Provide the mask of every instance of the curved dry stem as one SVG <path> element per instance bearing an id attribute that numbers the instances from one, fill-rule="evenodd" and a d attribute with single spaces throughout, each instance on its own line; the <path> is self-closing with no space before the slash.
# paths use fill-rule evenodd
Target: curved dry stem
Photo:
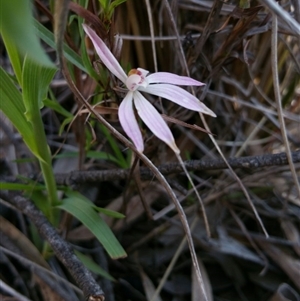
<path id="1" fill-rule="evenodd" d="M 133 151 L 135 152 L 136 156 L 140 158 L 144 163 L 153 173 L 158 180 L 166 190 L 168 194 L 171 198 L 177 210 L 184 230 L 186 235 L 191 255 L 192 260 L 196 273 L 198 280 L 204 295 L 206 296 L 200 269 L 198 262 L 190 229 L 185 213 L 176 195 L 163 175 L 159 171 L 157 167 L 143 154 L 137 151 L 135 147 L 120 133 L 105 120 L 85 99 L 75 85 L 68 71 L 65 60 L 64 59 L 64 64 L 63 73 L 68 83 L 71 90 L 78 99 L 81 104 L 86 106 L 87 109 L 92 113 L 93 113 L 97 120 L 107 128 L 116 138 Z M 207 296 L 204 300 L 207 301 Z"/>

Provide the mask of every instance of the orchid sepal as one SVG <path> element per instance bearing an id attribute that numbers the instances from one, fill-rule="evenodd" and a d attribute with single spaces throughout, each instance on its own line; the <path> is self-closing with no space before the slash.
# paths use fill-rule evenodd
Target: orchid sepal
<path id="1" fill-rule="evenodd" d="M 165 121 L 162 117 L 150 102 L 138 91 L 136 91 L 133 96 L 136 109 L 138 114 L 142 120 L 153 133 L 156 136 L 161 140 L 165 142 L 175 153 L 179 154 L 180 152 L 178 148 L 175 143 L 174 138 L 170 129 Z"/>
<path id="2" fill-rule="evenodd" d="M 83 26 L 84 30 L 91 40 L 99 57 L 104 65 L 119 79 L 124 83 L 126 82 L 127 76 L 123 69 L 109 49 L 99 36 L 89 27 L 87 25 L 83 24 Z"/>
<path id="3" fill-rule="evenodd" d="M 123 129 L 127 135 L 133 142 L 137 150 L 141 153 L 142 153 L 144 149 L 144 145 L 142 135 L 140 129 L 140 128 L 135 117 L 133 106 L 133 92 L 129 91 L 119 106 L 118 115 L 120 123 Z"/>

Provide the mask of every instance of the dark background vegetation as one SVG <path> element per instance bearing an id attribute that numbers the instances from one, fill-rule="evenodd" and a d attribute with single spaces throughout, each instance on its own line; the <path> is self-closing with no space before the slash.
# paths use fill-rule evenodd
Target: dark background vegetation
<path id="1" fill-rule="evenodd" d="M 205 132 L 169 123 L 184 160 L 189 160 L 189 170 L 203 200 L 212 234 L 210 239 L 206 234 L 201 211 L 185 175 L 181 171 L 173 153 L 144 127 L 145 153 L 155 165 L 160 166 L 182 203 L 191 227 L 194 241 L 209 299 L 219 301 L 300 300 L 300 199 L 298 183 L 300 166 L 300 84 L 300 36 L 285 18 L 278 16 L 278 45 L 271 44 L 273 12 L 266 1 L 204 1 L 199 0 L 161 1 L 150 1 L 154 29 L 158 70 L 187 75 L 187 67 L 192 77 L 207 84 L 195 91 L 198 98 L 217 114 L 217 118 L 206 117 L 207 126 L 220 150 Z M 183 243 L 184 235 L 178 216 L 161 184 L 146 170 L 141 167 L 141 183 L 143 198 L 151 209 L 152 219 L 145 212 L 138 190 L 131 174 L 109 159 L 88 156 L 88 151 L 99 151 L 114 154 L 106 134 L 94 118 L 84 114 L 77 116 L 71 127 L 67 127 L 59 134 L 64 117 L 45 107 L 42 112 L 49 145 L 53 154 L 57 153 L 80 152 L 76 157 L 65 156 L 54 159 L 53 167 L 58 185 L 68 185 L 84 194 L 98 206 L 124 213 L 127 217 L 121 220 L 105 219 L 128 254 L 127 258 L 115 260 L 109 258 L 99 243 L 83 225 L 67 214 L 62 213 L 58 231 L 63 239 L 71 244 L 73 248 L 89 256 L 116 280 L 111 281 L 94 274 L 96 280 L 104 290 L 106 301 L 149 300 L 156 287 L 161 286 L 160 294 L 155 300 L 200 300 L 188 246 Z M 26 250 L 28 243 L 26 237 L 34 244 L 37 232 L 33 225 L 35 219 L 15 209 L 18 195 L 1 191 L 1 228 L 0 273 L 1 281 L 24 297 L 17 297 L 5 289 L 1 290 L 1 300 L 79 300 L 83 298 L 73 287 L 62 282 L 61 278 L 75 284 L 73 279 L 54 254 L 45 261 L 40 254 L 34 255 Z M 103 24 L 108 44 L 113 45 L 115 34 L 119 34 L 123 41 L 122 51 L 116 55 L 126 70 L 139 66 L 155 73 L 155 66 L 151 44 L 147 2 L 129 0 L 117 8 L 110 24 Z M 5 117 L 1 114 L 1 176 L 7 181 L 14 181 L 18 174 L 39 182 L 39 168 L 31 155 Z M 84 96 L 96 105 L 99 85 L 114 102 L 108 106 L 116 107 L 123 100 L 111 88 L 110 81 L 97 83 L 75 69 L 75 83 Z M 80 108 L 61 74 L 57 73 L 51 87 L 55 97 L 65 109 L 75 114 Z M 164 114 L 193 125 L 204 126 L 198 114 L 163 100 Z M 36 19 L 53 31 L 53 20 L 48 1 L 34 1 Z M 300 22 L 299 0 L 284 0 L 279 3 L 294 21 Z M 76 38 L 76 19 L 68 23 L 65 41 L 79 54 L 79 42 Z M 278 67 L 279 90 L 283 112 L 279 112 L 275 97 L 272 67 L 276 63 Z M 8 70 L 10 65 L 3 45 L 1 45 L 1 64 Z M 115 114 L 104 116 L 117 130 L 122 131 Z M 99 3 L 91 0 L 87 10 L 98 16 Z M 256 209 L 269 238 L 265 234 L 247 198 L 247 194 Z M 120 142 L 114 141 L 128 161 L 129 151 Z M 229 162 L 233 169 L 229 169 L 221 158 L 220 151 L 227 158 L 237 158 Z M 288 140 L 289 151 L 293 153 L 293 164 L 286 158 L 287 147 L 284 137 Z M 54 50 L 45 45 L 45 49 L 54 61 L 56 57 Z M 277 47 L 278 61 L 274 62 L 271 47 Z M 51 276 L 35 265 L 51 268 Z M 280 119 L 283 113 L 286 131 L 282 131 Z M 23 235 L 21 240 L 14 232 L 17 227 Z M 157 99 L 151 95 L 148 99 L 157 104 Z M 70 17 L 77 14 L 71 10 Z"/>

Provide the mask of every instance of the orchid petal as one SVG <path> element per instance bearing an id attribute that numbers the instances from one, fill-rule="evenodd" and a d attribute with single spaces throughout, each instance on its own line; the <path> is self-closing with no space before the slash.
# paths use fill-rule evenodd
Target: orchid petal
<path id="1" fill-rule="evenodd" d="M 167 84 L 153 84 L 146 87 L 147 88 L 139 87 L 138 90 L 143 91 L 160 97 L 165 98 L 181 106 L 191 110 L 207 114 L 213 117 L 216 117 L 215 113 L 209 109 L 206 105 L 201 102 L 194 96 L 185 90 L 179 87 L 173 85 Z"/>
<path id="2" fill-rule="evenodd" d="M 118 113 L 119 119 L 119 120 L 123 129 L 127 135 L 133 142 L 137 150 L 141 153 L 142 153 L 144 149 L 144 145 L 142 135 L 134 113 L 132 100 L 133 98 L 133 92 L 129 91 L 123 100 L 119 107 Z"/>
<path id="3" fill-rule="evenodd" d="M 135 91 L 133 94 L 134 102 L 135 106 L 140 117 L 147 126 L 153 133 L 156 136 L 170 146 L 174 152 L 179 154 L 179 150 L 176 145 L 172 134 L 168 126 L 164 120 L 158 112 L 150 102 L 139 92 Z"/>
<path id="4" fill-rule="evenodd" d="M 126 82 L 127 76 L 126 74 L 114 56 L 106 45 L 98 35 L 91 28 L 84 24 L 83 23 L 83 27 L 87 35 L 88 35 L 92 42 L 98 55 L 103 63 L 110 71 L 112 73 L 124 83 Z"/>
<path id="5" fill-rule="evenodd" d="M 164 83 L 177 85 L 186 86 L 201 86 L 205 85 L 205 84 L 189 77 L 183 76 L 181 76 L 174 74 L 166 72 L 158 72 L 151 74 L 147 77 L 149 84 L 154 83 Z"/>

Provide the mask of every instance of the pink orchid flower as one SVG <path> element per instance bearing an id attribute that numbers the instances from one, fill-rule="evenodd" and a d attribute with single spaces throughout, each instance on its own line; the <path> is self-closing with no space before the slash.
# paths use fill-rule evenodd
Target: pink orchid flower
<path id="1" fill-rule="evenodd" d="M 127 94 L 120 105 L 118 112 L 119 120 L 124 131 L 133 142 L 137 150 L 142 153 L 144 149 L 144 145 L 142 135 L 137 121 L 135 117 L 134 105 L 138 114 L 143 121 L 152 132 L 156 136 L 170 146 L 175 153 L 181 153 L 175 143 L 174 138 L 167 124 L 159 113 L 155 108 L 140 92 L 144 92 L 158 96 L 167 99 L 188 109 L 210 115 L 216 118 L 216 115 L 193 95 L 176 85 L 187 86 L 201 86 L 205 84 L 188 77 L 180 76 L 166 72 L 159 72 L 148 75 L 148 71 L 141 68 L 133 69 L 126 76 L 126 74 L 116 59 L 102 40 L 89 26 L 83 25 L 84 30 L 91 40 L 103 64 L 125 85 L 128 90 Z"/>

